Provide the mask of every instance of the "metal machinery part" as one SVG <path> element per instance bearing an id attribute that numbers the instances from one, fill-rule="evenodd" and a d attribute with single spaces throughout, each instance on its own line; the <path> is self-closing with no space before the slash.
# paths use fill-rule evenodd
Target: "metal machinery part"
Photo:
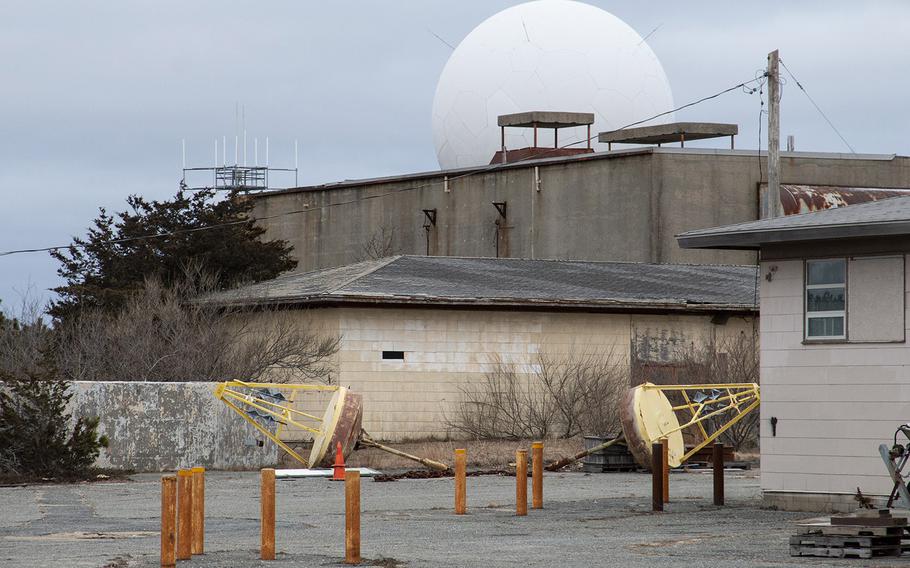
<path id="1" fill-rule="evenodd" d="M 668 463 L 670 467 L 678 467 L 760 405 L 759 385 L 752 383 L 737 383 L 686 385 L 659 385 L 645 383 L 629 390 L 621 403 L 620 411 L 622 427 L 626 444 L 640 466 L 650 468 L 652 456 L 652 444 L 663 438 L 668 439 Z M 687 452 L 685 448 L 683 433 L 690 433 L 699 441 Z M 718 419 L 709 430 L 704 423 L 711 419 Z M 671 403 L 668 393 L 677 401 Z"/>
<path id="2" fill-rule="evenodd" d="M 886 444 L 879 445 L 879 452 L 892 480 L 894 485 L 886 505 L 890 509 L 896 502 L 900 508 L 910 508 L 910 493 L 901 472 L 910 459 L 910 423 L 898 427 L 894 434 L 893 444 L 890 450 Z M 897 439 L 898 433 L 902 433 L 909 441 L 904 445 L 898 444 Z"/>
<path id="3" fill-rule="evenodd" d="M 348 457 L 358 446 L 373 447 L 418 462 L 429 468 L 440 470 L 449 469 L 446 464 L 412 455 L 376 442 L 362 428 L 363 403 L 362 396 L 344 387 L 312 384 L 255 383 L 240 381 L 229 381 L 218 384 L 214 392 L 215 396 L 299 462 L 307 467 L 331 467 L 334 457 L 334 449 L 341 443 L 343 456 Z M 313 435 L 313 443 L 307 460 L 279 438 L 281 427 L 296 427 Z M 295 396 L 308 393 L 331 392 L 331 397 L 321 417 L 298 409 L 299 401 L 295 401 Z"/>

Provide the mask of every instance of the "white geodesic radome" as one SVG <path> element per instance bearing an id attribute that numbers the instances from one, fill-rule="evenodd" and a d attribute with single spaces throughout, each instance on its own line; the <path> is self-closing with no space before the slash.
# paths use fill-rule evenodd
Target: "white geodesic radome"
<path id="1" fill-rule="evenodd" d="M 569 0 L 540 0 L 515 6 L 495 14 L 476 27 L 458 46 L 450 57 L 439 79 L 433 105 L 433 133 L 439 164 L 444 169 L 488 164 L 500 145 L 499 115 L 530 111 L 594 112 L 595 118 L 592 134 L 617 128 L 673 108 L 671 89 L 659 60 L 637 32 L 615 16 L 594 6 Z M 518 129 L 507 129 L 506 147 L 510 149 L 532 146 L 532 133 Z M 585 128 L 559 130 L 559 146 L 586 139 Z M 552 145 L 552 133 L 541 131 L 538 146 Z M 674 121 L 672 114 L 647 124 L 657 124 Z"/>

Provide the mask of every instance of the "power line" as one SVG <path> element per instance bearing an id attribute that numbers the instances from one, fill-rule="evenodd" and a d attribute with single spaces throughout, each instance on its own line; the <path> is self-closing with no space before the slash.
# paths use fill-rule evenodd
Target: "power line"
<path id="1" fill-rule="evenodd" d="M 795 82 L 799 88 L 806 96 L 811 103 L 831 128 L 846 146 L 850 149 L 851 153 L 856 154 L 855 150 L 844 137 L 815 101 L 809 94 L 802 84 L 795 76 L 782 59 L 780 59 L 780 63 Z"/>
<path id="2" fill-rule="evenodd" d="M 485 173 L 500 168 L 503 164 L 491 164 L 485 167 L 439 181 L 435 181 L 420 185 L 400 188 L 392 191 L 324 205 L 317 207 L 307 207 L 266 216 L 256 217 L 255 221 L 265 220 L 298 214 L 308 213 L 374 199 L 378 199 L 403 192 L 414 191 L 459 180 L 471 176 Z M 211 230 L 248 223 L 249 219 L 191 228 L 133 237 L 127 237 L 105 241 L 106 244 L 120 244 L 133 241 L 162 238 L 207 230 Z M 615 132 L 645 123 L 718 97 L 737 89 L 745 89 L 748 84 L 763 81 L 764 77 L 758 77 L 741 83 L 700 99 L 638 121 L 627 124 L 609 132 Z M 88 247 L 90 243 L 71 243 L 66 245 L 2 251 L 0 257 L 22 254 Z M 590 137 L 552 149 L 547 149 L 507 164 L 510 167 L 526 161 L 544 158 L 555 151 L 591 141 L 598 137 L 598 133 Z M 753 89 L 745 92 L 752 94 Z"/>

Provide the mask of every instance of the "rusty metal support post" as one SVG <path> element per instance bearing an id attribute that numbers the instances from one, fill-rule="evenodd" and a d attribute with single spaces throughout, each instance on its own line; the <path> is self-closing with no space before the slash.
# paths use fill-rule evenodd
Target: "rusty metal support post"
<path id="1" fill-rule="evenodd" d="M 176 532 L 177 498 L 177 476 L 164 476 L 161 481 L 161 540 L 160 563 L 161 567 L 166 568 L 174 567 L 176 563 L 176 545 L 177 537 Z"/>
<path id="2" fill-rule="evenodd" d="M 176 556 L 178 560 L 187 560 L 191 558 L 192 554 L 192 474 L 190 470 L 180 469 L 177 474 L 178 492 L 178 502 L 177 551 Z"/>
<path id="3" fill-rule="evenodd" d="M 261 495 L 260 499 L 261 511 L 261 524 L 260 557 L 263 560 L 275 560 L 275 470 L 270 468 L 261 469 L 261 481 L 260 485 Z"/>
<path id="4" fill-rule="evenodd" d="M 554 149 L 558 149 L 558 128 L 554 128 Z"/>
<path id="5" fill-rule="evenodd" d="M 345 474 L 345 560 L 345 564 L 359 564 L 361 560 L 360 547 L 361 542 L 360 525 L 360 472 L 355 470 L 348 470 Z"/>
<path id="6" fill-rule="evenodd" d="M 527 516 L 527 450 L 518 450 L 516 453 L 516 516 Z"/>
<path id="7" fill-rule="evenodd" d="M 714 506 L 724 506 L 724 444 L 720 442 L 716 442 L 713 446 L 713 472 Z"/>
<path id="8" fill-rule="evenodd" d="M 589 123 L 587 126 L 587 149 L 591 149 L 591 126 Z"/>
<path id="9" fill-rule="evenodd" d="M 543 442 L 539 441 L 532 443 L 532 509 L 543 509 Z"/>
<path id="10" fill-rule="evenodd" d="M 651 466 L 652 480 L 652 511 L 663 511 L 663 455 L 662 444 L 655 441 L 652 445 L 652 462 Z"/>
<path id="11" fill-rule="evenodd" d="M 664 504 L 669 503 L 669 457 L 668 448 L 669 450 L 668 440 L 665 436 L 659 439 L 662 447 L 663 473 L 662 486 L 663 491 L 662 493 L 663 497 L 662 497 Z"/>
<path id="12" fill-rule="evenodd" d="M 193 525 L 192 554 L 204 554 L 205 499 L 205 469 L 202 467 L 193 467 L 192 471 Z"/>
<path id="13" fill-rule="evenodd" d="M 455 463 L 455 514 L 462 515 L 466 514 L 466 449 L 456 449 L 454 461 Z"/>

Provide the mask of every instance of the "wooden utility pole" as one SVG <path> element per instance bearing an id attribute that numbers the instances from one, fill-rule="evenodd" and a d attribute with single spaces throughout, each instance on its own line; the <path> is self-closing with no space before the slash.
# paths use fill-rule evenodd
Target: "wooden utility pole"
<path id="1" fill-rule="evenodd" d="M 768 56 L 769 111 L 768 116 L 768 202 L 769 206 L 768 211 L 769 217 L 777 217 L 782 215 L 782 209 L 780 199 L 780 166 L 779 157 L 780 143 L 779 139 L 780 133 L 780 119 L 779 110 L 780 94 L 779 71 L 779 55 L 778 50 L 773 50 Z"/>

